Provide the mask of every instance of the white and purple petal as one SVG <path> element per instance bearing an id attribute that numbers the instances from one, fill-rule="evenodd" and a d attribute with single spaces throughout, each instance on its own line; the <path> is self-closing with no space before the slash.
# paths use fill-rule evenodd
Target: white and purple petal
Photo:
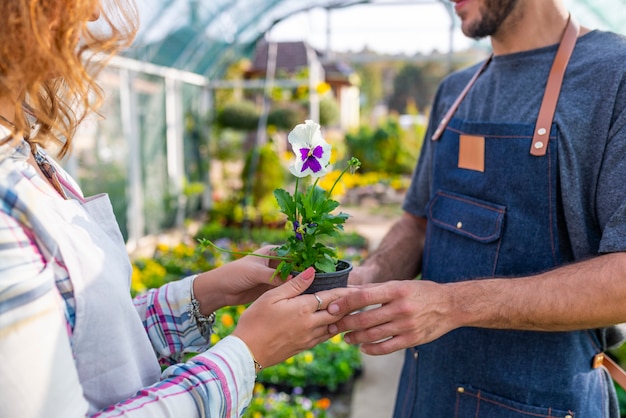
<path id="1" fill-rule="evenodd" d="M 296 160 L 289 168 L 292 174 L 298 177 L 303 177 L 310 175 L 314 177 L 318 177 L 327 173 L 330 159 L 331 146 L 321 137 L 320 125 L 312 121 L 308 120 L 303 124 L 297 125 L 289 134 L 288 139 L 296 156 Z"/>

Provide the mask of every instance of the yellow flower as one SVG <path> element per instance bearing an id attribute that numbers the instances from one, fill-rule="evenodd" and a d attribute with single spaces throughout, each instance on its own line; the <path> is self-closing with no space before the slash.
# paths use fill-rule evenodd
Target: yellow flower
<path id="1" fill-rule="evenodd" d="M 246 309 L 245 305 L 238 305 L 236 308 L 237 315 L 241 315 L 245 310 Z"/>
<path id="2" fill-rule="evenodd" d="M 316 89 L 318 94 L 323 95 L 331 90 L 331 88 L 329 84 L 325 82 L 319 82 L 321 83 L 317 84 Z"/>
<path id="3" fill-rule="evenodd" d="M 179 243 L 173 250 L 174 255 L 181 258 L 188 257 L 192 256 L 194 253 L 194 249 L 182 243 Z"/>
<path id="4" fill-rule="evenodd" d="M 342 335 L 340 334 L 336 334 L 338 335 L 333 336 L 330 340 L 332 343 L 337 344 L 341 343 L 342 341 Z"/>
<path id="5" fill-rule="evenodd" d="M 305 414 L 305 418 L 314 418 L 315 416 L 311 411 L 307 411 Z"/>
<path id="6" fill-rule="evenodd" d="M 303 352 L 303 359 L 305 362 L 306 363 L 312 363 L 314 359 L 314 356 L 312 352 L 310 351 L 307 351 Z"/>
<path id="7" fill-rule="evenodd" d="M 139 293 L 140 293 L 146 290 L 146 286 L 145 285 L 142 281 L 142 276 L 141 272 L 136 265 L 132 264 L 131 284 L 131 288 L 134 292 Z"/>
<path id="8" fill-rule="evenodd" d="M 258 382 L 256 382 L 254 386 L 253 392 L 256 394 L 256 393 L 260 393 L 264 391 L 264 385 Z"/>
<path id="9" fill-rule="evenodd" d="M 339 176 L 341 172 L 337 170 L 333 170 L 325 175 L 325 176 L 318 181 L 318 185 L 325 190 L 329 190 L 335 182 Z M 339 186 L 337 184 L 336 188 Z M 335 193 L 334 190 L 333 193 Z"/>
<path id="10" fill-rule="evenodd" d="M 156 250 L 163 253 L 170 251 L 169 250 L 169 246 L 163 243 L 159 243 L 158 245 L 157 243 Z"/>
<path id="11" fill-rule="evenodd" d="M 214 345 L 221 340 L 221 337 L 218 335 L 214 333 L 210 335 L 210 341 L 211 345 Z"/>
<path id="12" fill-rule="evenodd" d="M 142 272 L 142 277 L 141 282 L 147 287 L 157 287 L 162 284 L 162 280 L 166 277 L 167 271 L 164 266 L 155 261 L 151 259 L 147 259 L 145 262 L 145 266 Z"/>
<path id="13" fill-rule="evenodd" d="M 289 365 L 294 363 L 294 359 L 295 358 L 292 357 L 288 358 L 286 361 L 285 359 L 285 363 Z"/>

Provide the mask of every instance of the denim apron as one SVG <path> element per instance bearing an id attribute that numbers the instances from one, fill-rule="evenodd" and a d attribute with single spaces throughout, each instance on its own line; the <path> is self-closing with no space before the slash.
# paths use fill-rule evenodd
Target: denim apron
<path id="1" fill-rule="evenodd" d="M 569 262 L 560 254 L 557 228 L 558 130 L 555 124 L 551 124 L 542 157 L 529 154 L 536 129 L 535 125 L 517 123 L 477 123 L 451 118 L 434 147 L 431 198 L 427 207 L 428 222 L 422 273 L 423 279 L 443 283 L 489 277 L 514 277 L 534 274 Z M 606 368 L 592 368 L 592 358 L 601 351 L 601 344 L 593 331 L 557 332 L 538 332 L 484 329 L 467 327 L 455 330 L 430 343 L 407 349 L 393 417 L 448 418 L 600 417 L 618 416 L 614 403 L 614 389 Z M 459 167 L 459 145 L 467 138 L 484 138 L 484 171 Z"/>

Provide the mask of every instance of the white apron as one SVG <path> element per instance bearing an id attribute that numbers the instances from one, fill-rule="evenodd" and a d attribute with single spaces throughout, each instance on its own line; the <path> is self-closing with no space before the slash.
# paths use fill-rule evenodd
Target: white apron
<path id="1" fill-rule="evenodd" d="M 58 244 L 58 250 L 70 276 L 76 301 L 76 320 L 73 332 L 73 350 L 81 384 L 92 413 L 130 397 L 138 390 L 157 382 L 160 376 L 160 366 L 139 316 L 133 305 L 130 295 L 131 266 L 118 225 L 115 219 L 108 195 L 100 194 L 84 200 L 64 181 L 59 179 L 79 200 L 67 200 L 49 196 L 47 204 L 37 210 L 46 220 L 41 226 L 50 232 Z"/>

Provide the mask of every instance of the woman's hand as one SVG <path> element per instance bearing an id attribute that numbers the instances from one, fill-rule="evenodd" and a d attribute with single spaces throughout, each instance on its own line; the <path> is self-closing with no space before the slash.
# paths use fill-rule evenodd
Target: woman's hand
<path id="1" fill-rule="evenodd" d="M 194 280 L 194 293 L 196 298 L 200 303 L 201 313 L 206 315 L 225 306 L 230 306 L 246 304 L 254 300 L 266 291 L 282 283 L 282 281 L 278 275 L 272 280 L 276 268 L 270 267 L 273 260 L 252 255 L 248 255 L 201 274 Z M 277 246 L 267 245 L 254 252 L 263 255 L 270 255 L 272 250 Z"/>
<path id="2" fill-rule="evenodd" d="M 313 268 L 309 268 L 294 278 L 278 287 L 267 292 L 258 298 L 240 317 L 236 328 L 233 334 L 241 339 L 246 343 L 256 359 L 264 368 L 279 363 L 304 350 L 309 349 L 335 335 L 328 332 L 328 325 L 337 321 L 341 318 L 330 314 L 325 310 L 331 302 L 356 290 L 352 288 L 338 288 L 305 295 L 300 295 L 311 284 L 314 274 Z"/>

